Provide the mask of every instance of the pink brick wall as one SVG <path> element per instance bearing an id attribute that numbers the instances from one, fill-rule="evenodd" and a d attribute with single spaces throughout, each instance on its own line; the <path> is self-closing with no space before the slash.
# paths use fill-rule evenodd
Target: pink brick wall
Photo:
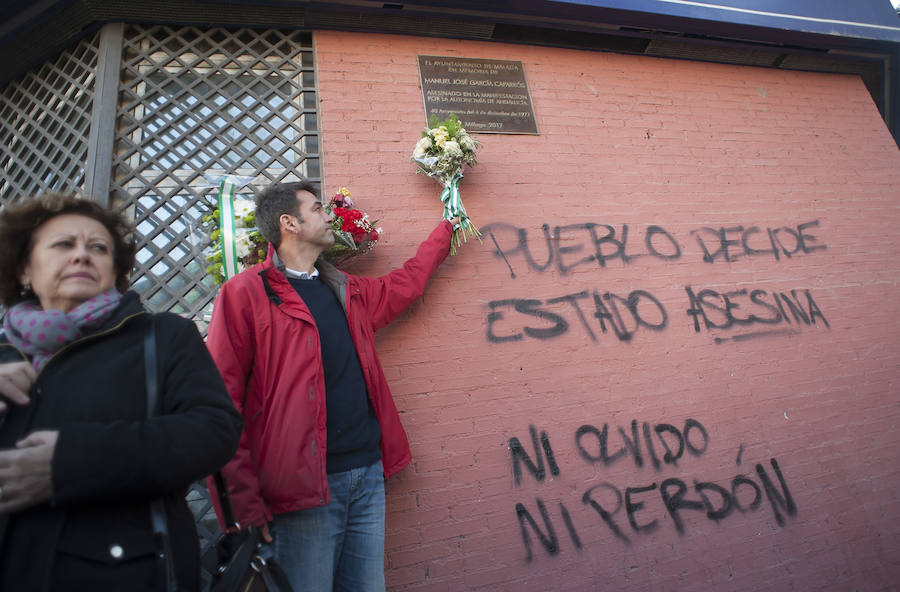
<path id="1" fill-rule="evenodd" d="M 384 242 L 352 270 L 377 275 L 401 263 L 439 219 L 438 184 L 414 173 L 408 158 L 425 120 L 416 62 L 417 54 L 517 60 L 524 63 L 541 135 L 479 135 L 484 147 L 460 188 L 470 214 L 488 233 L 484 244 L 470 243 L 440 269 L 423 300 L 379 335 L 380 352 L 412 442 L 414 463 L 388 485 L 387 581 L 391 590 L 890 590 L 900 578 L 900 407 L 900 246 L 900 153 L 858 77 L 794 72 L 525 46 L 394 36 L 320 32 L 316 38 L 326 188 L 348 185 L 361 207 L 382 220 Z M 531 426 L 551 447 L 555 466 L 532 445 Z M 689 445 L 674 462 L 665 462 L 664 440 L 675 455 L 686 432 Z M 522 459 L 544 460 L 545 476 L 539 480 Z M 628 447 L 634 419 L 641 464 Z M 619 258 L 606 224 L 626 243 Z M 811 318 L 791 313 L 789 299 Z M 606 458 L 599 449 L 606 428 Z M 702 504 L 704 492 L 717 519 Z"/>

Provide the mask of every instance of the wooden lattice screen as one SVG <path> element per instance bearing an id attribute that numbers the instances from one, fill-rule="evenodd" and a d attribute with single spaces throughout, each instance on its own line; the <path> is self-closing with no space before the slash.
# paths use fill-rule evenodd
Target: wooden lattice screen
<path id="1" fill-rule="evenodd" d="M 122 72 L 119 86 L 112 185 L 115 207 L 128 211 L 138 228 L 139 250 L 133 284 L 153 310 L 169 310 L 193 317 L 201 323 L 216 291 L 207 273 L 203 252 L 207 242 L 198 225 L 217 197 L 216 179 L 227 174 L 251 180 L 247 193 L 268 182 L 297 180 L 298 174 L 315 180 L 320 178 L 314 68 L 311 34 L 295 32 L 157 27 L 126 27 L 123 42 Z"/>
<path id="2" fill-rule="evenodd" d="M 33 194 L 54 191 L 78 191 L 83 189 L 98 51 L 99 35 L 95 35 L 13 82 L 0 92 L 0 204 L 5 204 Z"/>

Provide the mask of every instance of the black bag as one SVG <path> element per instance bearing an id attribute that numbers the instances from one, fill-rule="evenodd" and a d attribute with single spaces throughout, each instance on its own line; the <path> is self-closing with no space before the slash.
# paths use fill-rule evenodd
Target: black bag
<path id="1" fill-rule="evenodd" d="M 216 544 L 217 566 L 210 585 L 209 592 L 293 592 L 286 575 L 274 559 L 265 559 L 260 555 L 261 533 L 254 525 L 242 530 L 235 530 L 239 527 L 234 516 L 224 479 L 220 472 L 215 472 L 214 479 L 227 532 L 221 538 Z"/>

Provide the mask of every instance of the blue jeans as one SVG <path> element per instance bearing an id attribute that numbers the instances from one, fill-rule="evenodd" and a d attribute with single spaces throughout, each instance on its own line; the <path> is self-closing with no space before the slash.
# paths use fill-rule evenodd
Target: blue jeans
<path id="1" fill-rule="evenodd" d="M 286 573 L 295 592 L 381 592 L 385 590 L 384 567 L 385 503 L 383 468 L 380 461 L 372 465 L 328 475 L 328 482 L 331 499 L 328 505 L 275 516 L 270 526 L 273 542 L 271 546 L 275 558 Z"/>

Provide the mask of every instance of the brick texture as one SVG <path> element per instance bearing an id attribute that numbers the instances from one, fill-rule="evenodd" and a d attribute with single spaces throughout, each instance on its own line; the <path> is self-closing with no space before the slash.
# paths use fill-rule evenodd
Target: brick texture
<path id="1" fill-rule="evenodd" d="M 408 157 L 425 121 L 415 56 L 433 55 L 522 61 L 541 135 L 483 135 L 478 167 L 467 171 L 460 189 L 471 217 L 487 231 L 484 242 L 467 244 L 437 272 L 424 298 L 378 335 L 379 350 L 413 446 L 413 464 L 388 484 L 386 567 L 389 588 L 396 591 L 522 590 L 887 590 L 900 579 L 900 435 L 900 289 L 900 153 L 859 78 L 537 47 L 399 36 L 320 32 L 315 35 L 320 93 L 323 163 L 328 192 L 343 184 L 386 231 L 384 241 L 350 270 L 374 276 L 402 264 L 440 218 L 439 185 L 415 173 Z M 545 462 L 542 476 L 530 471 L 525 459 Z M 542 458 L 542 433 L 556 464 Z"/>

